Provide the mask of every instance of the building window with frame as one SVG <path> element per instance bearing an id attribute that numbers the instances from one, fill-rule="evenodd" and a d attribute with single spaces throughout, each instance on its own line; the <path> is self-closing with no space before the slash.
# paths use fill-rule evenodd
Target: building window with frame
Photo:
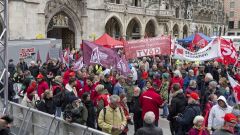
<path id="1" fill-rule="evenodd" d="M 229 21 L 229 26 L 228 24 L 229 29 L 234 29 L 234 21 Z"/>
<path id="2" fill-rule="evenodd" d="M 234 17 L 234 11 L 230 11 L 230 16 L 229 14 L 230 18 Z"/>
<path id="3" fill-rule="evenodd" d="M 234 8 L 235 6 L 235 2 L 233 1 L 231 2 L 230 3 L 230 8 Z"/>

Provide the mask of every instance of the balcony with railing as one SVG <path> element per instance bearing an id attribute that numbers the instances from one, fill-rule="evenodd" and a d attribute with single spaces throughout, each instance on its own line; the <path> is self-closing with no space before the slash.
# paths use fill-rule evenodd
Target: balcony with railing
<path id="1" fill-rule="evenodd" d="M 175 12 L 171 10 L 165 10 L 153 9 L 141 7 L 139 7 L 128 5 L 123 4 L 109 3 L 105 3 L 105 10 L 111 12 L 126 13 L 133 14 L 144 15 L 155 16 L 162 17 L 160 16 L 167 17 L 171 17 L 175 16 Z"/>

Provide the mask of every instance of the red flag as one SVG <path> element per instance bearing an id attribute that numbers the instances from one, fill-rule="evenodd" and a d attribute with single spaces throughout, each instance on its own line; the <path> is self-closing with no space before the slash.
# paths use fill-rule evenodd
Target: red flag
<path id="1" fill-rule="evenodd" d="M 43 61 L 41 59 L 39 49 L 37 52 L 37 61 Z"/>
<path id="2" fill-rule="evenodd" d="M 240 102 L 240 85 L 236 82 L 238 81 L 235 81 L 228 73 L 228 79 L 230 83 L 232 88 L 233 88 L 233 93 L 235 97 L 236 103 L 239 104 Z"/>
<path id="3" fill-rule="evenodd" d="M 50 55 L 48 51 L 46 58 L 46 63 L 49 59 L 50 61 Z"/>
<path id="4" fill-rule="evenodd" d="M 238 57 L 236 49 L 233 44 L 231 40 L 229 41 L 226 40 L 222 38 L 220 38 L 220 44 L 222 57 L 216 61 L 223 63 L 224 65 L 235 64 L 237 61 Z"/>
<path id="5" fill-rule="evenodd" d="M 208 43 L 208 41 L 203 38 L 198 34 L 195 34 L 194 38 L 192 42 L 192 44 L 193 44 L 198 47 L 200 48 L 204 48 Z"/>

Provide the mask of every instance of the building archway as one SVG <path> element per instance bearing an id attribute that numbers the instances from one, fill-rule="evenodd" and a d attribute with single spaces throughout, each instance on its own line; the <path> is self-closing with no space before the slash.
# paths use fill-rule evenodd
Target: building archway
<path id="1" fill-rule="evenodd" d="M 199 33 L 204 33 L 202 26 L 201 28 L 200 26 Z"/>
<path id="2" fill-rule="evenodd" d="M 204 29 L 204 34 L 207 35 L 208 35 L 208 31 L 206 26 Z"/>
<path id="3" fill-rule="evenodd" d="M 172 30 L 173 32 L 173 36 L 177 38 L 179 38 L 179 26 L 176 24 L 175 24 Z"/>
<path id="4" fill-rule="evenodd" d="M 167 24 L 164 24 L 164 33 L 162 34 L 167 35 L 169 34 L 169 28 Z"/>
<path id="5" fill-rule="evenodd" d="M 188 35 L 188 29 L 187 25 L 184 25 L 183 30 L 183 38 L 186 38 Z"/>
<path id="6" fill-rule="evenodd" d="M 151 19 L 146 25 L 145 32 L 145 36 L 148 37 L 155 37 L 156 33 L 155 35 L 155 29 L 156 29 L 153 21 Z"/>
<path id="7" fill-rule="evenodd" d="M 209 27 L 208 32 L 208 36 L 211 36 L 211 29 Z"/>
<path id="8" fill-rule="evenodd" d="M 126 38 L 127 40 L 134 39 L 140 39 L 141 37 L 141 27 L 140 22 L 136 19 L 135 18 L 131 20 L 128 24 L 126 31 Z"/>
<path id="9" fill-rule="evenodd" d="M 105 26 L 105 32 L 110 35 L 110 36 L 114 38 L 118 38 L 122 37 L 122 25 L 118 20 L 116 17 L 111 17 L 107 22 Z"/>
<path id="10" fill-rule="evenodd" d="M 75 48 L 75 28 L 72 20 L 71 19 L 65 12 L 61 11 L 53 16 L 48 25 L 47 32 L 47 37 L 50 38 L 62 39 L 62 47 L 63 49 L 68 48 L 72 49 Z"/>

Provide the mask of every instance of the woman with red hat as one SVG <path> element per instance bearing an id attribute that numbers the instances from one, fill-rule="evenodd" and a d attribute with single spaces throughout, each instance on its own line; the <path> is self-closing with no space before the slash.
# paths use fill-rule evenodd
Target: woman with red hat
<path id="1" fill-rule="evenodd" d="M 37 94 L 37 90 L 36 92 L 37 88 L 37 83 L 36 81 L 32 81 L 28 87 L 26 91 L 26 93 L 21 103 L 22 105 L 33 108 L 35 107 L 35 101 L 39 99 L 38 95 Z"/>
<path id="2" fill-rule="evenodd" d="M 42 95 L 45 91 L 45 90 L 49 89 L 48 83 L 44 80 L 44 76 L 40 73 L 41 74 L 38 74 L 37 78 L 36 76 L 38 84 L 37 93 L 40 98 Z"/>

